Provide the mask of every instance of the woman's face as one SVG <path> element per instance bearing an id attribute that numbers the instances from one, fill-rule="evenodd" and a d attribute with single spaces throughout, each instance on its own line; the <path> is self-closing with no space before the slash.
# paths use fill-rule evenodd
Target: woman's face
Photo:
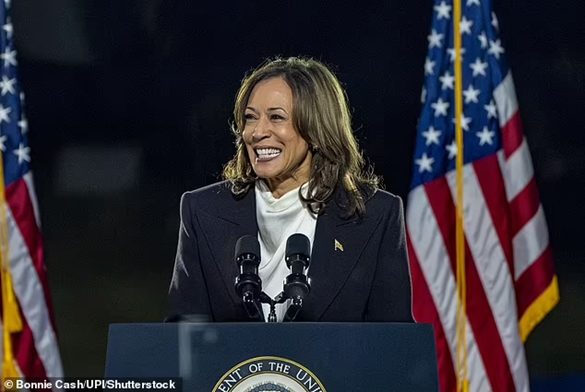
<path id="1" fill-rule="evenodd" d="M 243 138 L 254 171 L 259 178 L 266 179 L 272 191 L 276 188 L 287 188 L 280 190 L 286 191 L 296 188 L 309 179 L 312 156 L 308 144 L 294 127 L 292 118 L 293 106 L 293 97 L 291 89 L 283 79 L 279 77 L 265 80 L 259 83 L 253 88 L 244 113 L 245 123 Z"/>

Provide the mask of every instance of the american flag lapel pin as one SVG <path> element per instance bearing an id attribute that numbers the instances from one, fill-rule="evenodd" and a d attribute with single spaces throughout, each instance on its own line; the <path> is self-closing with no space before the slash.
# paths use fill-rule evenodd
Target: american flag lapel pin
<path id="1" fill-rule="evenodd" d="M 341 243 L 336 239 L 335 240 L 335 249 L 336 251 L 339 250 L 343 252 L 344 250 L 344 249 Z"/>

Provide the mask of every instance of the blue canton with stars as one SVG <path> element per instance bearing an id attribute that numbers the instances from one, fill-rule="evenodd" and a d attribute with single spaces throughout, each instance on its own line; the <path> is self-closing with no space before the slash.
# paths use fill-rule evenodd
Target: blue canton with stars
<path id="1" fill-rule="evenodd" d="M 2 25 L 0 32 L 1 41 L 0 47 L 0 148 L 2 153 L 5 185 L 9 185 L 23 177 L 29 171 L 30 155 L 27 133 L 28 127 L 22 106 L 24 98 L 18 79 L 16 52 L 13 39 L 13 27 L 9 16 L 10 0 L 0 0 L 0 21 Z"/>
<path id="2" fill-rule="evenodd" d="M 461 9 L 460 31 L 462 38 L 462 66 L 463 116 L 461 120 L 464 144 L 464 163 L 472 162 L 497 152 L 501 147 L 501 136 L 497 111 L 493 96 L 494 87 L 499 86 L 508 73 L 508 64 L 499 34 L 498 20 L 492 10 L 491 0 L 461 0 Z M 436 0 L 433 9 L 433 20 L 428 40 L 428 54 L 424 65 L 425 81 L 421 99 L 423 106 L 418 126 L 411 189 L 441 177 L 455 168 L 457 150 L 455 138 L 455 103 L 454 99 L 455 77 L 454 63 L 455 57 L 453 33 L 453 0 Z"/>

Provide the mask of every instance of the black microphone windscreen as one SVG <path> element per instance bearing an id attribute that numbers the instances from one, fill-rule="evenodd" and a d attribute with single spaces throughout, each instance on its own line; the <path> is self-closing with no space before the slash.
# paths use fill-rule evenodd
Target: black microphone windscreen
<path id="1" fill-rule="evenodd" d="M 307 236 L 301 233 L 297 233 L 290 236 L 287 241 L 286 248 L 286 257 L 290 257 L 294 255 L 303 255 L 309 258 L 310 254 L 310 242 Z"/>
<path id="2" fill-rule="evenodd" d="M 260 258 L 260 246 L 257 238 L 250 235 L 246 235 L 239 238 L 236 244 L 235 251 L 235 258 L 237 258 L 243 254 L 252 254 L 259 258 Z"/>

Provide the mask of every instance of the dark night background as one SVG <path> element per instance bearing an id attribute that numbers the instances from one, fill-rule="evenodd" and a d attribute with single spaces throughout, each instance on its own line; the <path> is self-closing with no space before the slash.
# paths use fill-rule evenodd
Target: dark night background
<path id="1" fill-rule="evenodd" d="M 235 151 L 228 125 L 237 88 L 245 73 L 271 55 L 311 55 L 333 66 L 349 95 L 359 142 L 378 173 L 384 175 L 386 188 L 406 199 L 410 182 L 413 150 L 433 1 L 368 0 L 352 2 L 243 0 L 239 1 L 85 0 L 13 0 L 13 21 L 29 124 L 32 162 L 42 219 L 48 269 L 64 368 L 67 376 L 103 376 L 108 324 L 120 322 L 161 322 L 164 316 L 178 232 L 180 196 L 182 192 L 217 181 L 222 167 Z M 494 1 L 504 45 L 512 66 L 519 103 L 547 219 L 560 282 L 561 302 L 528 339 L 527 352 L 532 377 L 585 372 L 585 267 L 585 250 L 582 225 L 585 221 L 585 170 L 583 110 L 585 106 L 585 3 L 581 0 L 553 1 Z"/>

